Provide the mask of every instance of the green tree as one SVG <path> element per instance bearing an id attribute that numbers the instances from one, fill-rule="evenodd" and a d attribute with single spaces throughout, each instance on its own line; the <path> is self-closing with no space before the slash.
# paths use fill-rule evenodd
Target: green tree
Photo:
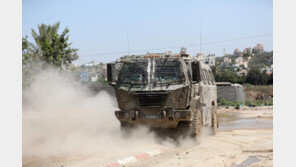
<path id="1" fill-rule="evenodd" d="M 52 65 L 59 67 L 63 65 L 68 66 L 73 61 L 79 58 L 77 53 L 78 49 L 74 49 L 69 46 L 73 43 L 68 43 L 69 37 L 69 29 L 65 28 L 61 34 L 58 34 L 58 31 L 60 23 L 59 22 L 57 23 L 53 25 L 48 25 L 44 24 L 38 25 L 38 34 L 36 31 L 32 29 L 32 35 L 37 45 L 36 52 L 41 54 L 39 55 L 41 55 L 40 59 L 45 62 Z"/>
<path id="2" fill-rule="evenodd" d="M 29 46 L 30 44 L 27 39 L 27 35 L 24 39 L 24 37 L 22 37 L 22 62 L 25 63 L 29 58 Z"/>
<path id="3" fill-rule="evenodd" d="M 251 56 L 251 53 L 244 53 L 243 56 L 244 59 L 246 59 Z"/>
<path id="4" fill-rule="evenodd" d="M 36 47 L 30 43 L 27 39 L 27 35 L 26 37 L 22 37 L 22 82 L 23 88 L 25 88 L 29 86 L 34 74 L 37 73 L 38 69 L 40 64 L 38 57 L 39 55 L 34 51 L 36 51 Z"/>
<path id="5" fill-rule="evenodd" d="M 268 83 L 269 76 L 268 75 L 266 70 L 265 70 L 261 73 L 260 80 L 260 84 L 265 85 L 269 84 Z"/>
<path id="6" fill-rule="evenodd" d="M 35 60 L 36 62 L 36 59 L 40 56 L 38 52 L 38 48 L 31 43 L 27 40 L 27 35 L 26 37 L 22 37 L 22 59 L 23 65 L 27 63 L 29 61 Z"/>
<path id="7" fill-rule="evenodd" d="M 268 84 L 270 85 L 273 84 L 273 74 L 272 72 L 269 76 L 267 83 Z"/>
<path id="8" fill-rule="evenodd" d="M 239 83 L 244 83 L 244 78 L 240 76 L 237 75 L 236 72 L 230 70 L 226 70 L 221 73 L 217 74 L 215 79 L 216 79 L 217 82 L 224 82 Z"/>
<path id="9" fill-rule="evenodd" d="M 217 75 L 218 71 L 216 66 L 212 66 L 210 67 L 215 78 L 217 77 Z"/>
<path id="10" fill-rule="evenodd" d="M 264 52 L 255 54 L 250 61 L 248 65 L 249 68 L 254 68 L 267 66 L 270 67 L 273 62 L 273 51 L 269 52 Z"/>
<path id="11" fill-rule="evenodd" d="M 261 73 L 259 69 L 260 68 L 251 68 L 246 77 L 246 78 L 245 82 L 248 83 L 255 85 L 256 85 L 260 84 L 261 80 Z"/>

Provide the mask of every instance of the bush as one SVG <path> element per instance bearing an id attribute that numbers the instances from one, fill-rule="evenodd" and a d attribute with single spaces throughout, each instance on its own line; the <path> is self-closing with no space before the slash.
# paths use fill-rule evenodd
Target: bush
<path id="1" fill-rule="evenodd" d="M 218 106 L 228 106 L 229 104 L 227 100 L 223 98 L 223 99 L 220 100 L 218 104 Z"/>
<path id="2" fill-rule="evenodd" d="M 247 106 L 252 106 L 252 101 L 248 99 L 246 99 L 245 104 Z"/>
<path id="3" fill-rule="evenodd" d="M 235 109 L 240 109 L 241 104 L 240 103 L 236 103 Z"/>
<path id="4" fill-rule="evenodd" d="M 273 106 L 273 101 L 263 100 L 258 100 L 252 101 L 248 99 L 247 99 L 245 103 L 245 105 L 251 107 L 266 106 Z"/>
<path id="5" fill-rule="evenodd" d="M 242 106 L 244 106 L 242 105 L 250 107 L 267 106 L 273 106 L 273 101 L 263 100 L 258 100 L 252 101 L 248 99 L 246 99 L 245 104 L 241 103 L 242 102 L 230 101 L 225 99 L 221 99 L 218 104 L 218 106 L 225 106 L 227 109 L 229 106 L 236 107 L 234 108 L 238 109 Z"/>
<path id="6" fill-rule="evenodd" d="M 242 87 L 246 88 L 250 88 L 255 87 L 251 84 L 247 83 L 242 85 L 244 86 Z"/>
<path id="7" fill-rule="evenodd" d="M 253 102 L 253 107 L 263 106 L 261 105 L 263 104 L 261 100 L 257 100 Z"/>
<path id="8" fill-rule="evenodd" d="M 229 106 L 236 107 L 234 108 L 239 109 L 242 105 L 242 103 L 234 101 L 227 100 L 223 98 L 223 99 L 220 100 L 218 104 L 218 106 L 226 106 L 227 109 Z"/>
<path id="9" fill-rule="evenodd" d="M 265 101 L 264 104 L 266 106 L 273 106 L 273 101 Z"/>

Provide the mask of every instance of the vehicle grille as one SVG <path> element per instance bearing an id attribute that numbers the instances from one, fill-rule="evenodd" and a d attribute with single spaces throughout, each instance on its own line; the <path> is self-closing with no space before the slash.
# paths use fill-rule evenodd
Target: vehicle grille
<path id="1" fill-rule="evenodd" d="M 138 97 L 138 101 L 140 106 L 164 106 L 168 96 L 168 94 L 139 94 Z"/>

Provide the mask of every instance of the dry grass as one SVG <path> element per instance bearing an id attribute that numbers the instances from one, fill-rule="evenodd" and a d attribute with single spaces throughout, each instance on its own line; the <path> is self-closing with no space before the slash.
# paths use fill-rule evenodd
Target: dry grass
<path id="1" fill-rule="evenodd" d="M 251 101 L 256 100 L 263 100 L 262 98 L 264 98 L 264 100 L 270 100 L 272 101 L 273 99 L 273 85 L 259 85 L 261 86 L 244 87 L 244 91 L 246 98 L 246 99 L 253 100 Z"/>

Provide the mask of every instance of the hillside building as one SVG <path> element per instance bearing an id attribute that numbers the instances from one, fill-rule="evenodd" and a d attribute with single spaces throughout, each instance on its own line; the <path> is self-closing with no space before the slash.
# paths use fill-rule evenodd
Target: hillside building
<path id="1" fill-rule="evenodd" d="M 261 44 L 257 44 L 254 48 L 253 46 L 252 53 L 260 53 L 264 52 L 264 46 Z"/>
<path id="2" fill-rule="evenodd" d="M 244 49 L 244 53 L 246 53 L 250 54 L 252 52 L 252 48 L 250 47 L 248 47 Z"/>
<path id="3" fill-rule="evenodd" d="M 233 54 L 233 55 L 238 57 L 239 56 L 243 56 L 242 52 L 237 48 L 235 48 Z"/>

